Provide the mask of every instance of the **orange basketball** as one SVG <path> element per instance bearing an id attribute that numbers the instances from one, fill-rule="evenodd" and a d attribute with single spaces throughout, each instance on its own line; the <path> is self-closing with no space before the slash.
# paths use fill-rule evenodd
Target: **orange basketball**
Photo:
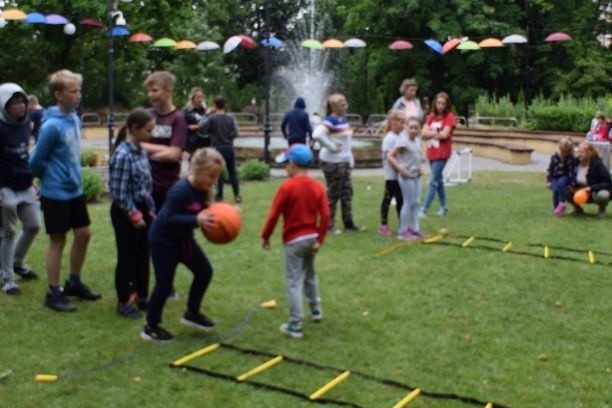
<path id="1" fill-rule="evenodd" d="M 581 206 L 587 203 L 589 196 L 589 192 L 584 189 L 580 189 L 574 193 L 573 200 L 575 204 Z"/>
<path id="2" fill-rule="evenodd" d="M 211 242 L 217 244 L 226 244 L 234 240 L 239 234 L 241 227 L 241 218 L 239 210 L 235 206 L 222 202 L 218 202 L 210 205 L 206 210 L 214 216 L 214 222 L 212 226 L 206 229 L 202 229 L 204 236 Z"/>

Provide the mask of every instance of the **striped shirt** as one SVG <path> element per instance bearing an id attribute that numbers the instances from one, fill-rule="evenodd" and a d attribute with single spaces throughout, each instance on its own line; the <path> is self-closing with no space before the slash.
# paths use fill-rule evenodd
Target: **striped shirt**
<path id="1" fill-rule="evenodd" d="M 322 147 L 319 155 L 319 159 L 324 162 L 337 163 L 349 163 L 352 165 L 354 161 L 351 148 L 352 136 L 353 132 L 345 117 L 336 117 L 330 114 L 324 121 L 322 125 L 318 126 L 313 134 L 313 138 L 317 140 L 321 143 Z M 336 151 L 338 146 L 340 146 L 340 151 Z"/>
<path id="2" fill-rule="evenodd" d="M 151 194 L 153 186 L 150 166 L 147 153 L 143 148 L 139 148 L 126 141 L 122 141 L 113 153 L 109 161 L 109 186 L 112 199 L 126 214 L 132 220 L 138 220 L 142 215 L 136 206 L 144 203 L 150 212 L 155 212 L 155 205 Z"/>

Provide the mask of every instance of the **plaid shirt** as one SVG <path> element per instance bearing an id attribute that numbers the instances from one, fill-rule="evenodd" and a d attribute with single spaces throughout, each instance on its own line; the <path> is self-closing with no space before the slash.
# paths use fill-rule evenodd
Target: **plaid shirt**
<path id="1" fill-rule="evenodd" d="M 126 214 L 131 219 L 140 219 L 141 214 L 136 205 L 145 204 L 149 211 L 155 213 L 155 205 L 151 194 L 153 186 L 150 166 L 147 153 L 144 149 L 138 148 L 130 143 L 123 141 L 117 147 L 111 156 L 109 163 L 109 185 L 111 195 L 114 201 Z"/>

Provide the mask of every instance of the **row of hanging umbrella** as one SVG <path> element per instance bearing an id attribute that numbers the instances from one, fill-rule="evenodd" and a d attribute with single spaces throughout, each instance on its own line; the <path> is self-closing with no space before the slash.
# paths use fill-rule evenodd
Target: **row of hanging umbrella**
<path id="1" fill-rule="evenodd" d="M 528 42 L 527 38 L 518 34 L 513 34 L 505 37 L 501 40 L 491 37 L 478 42 L 470 40 L 466 37 L 462 38 L 451 38 L 442 45 L 437 41 L 433 39 L 424 40 L 425 44 L 438 54 L 443 55 L 454 49 L 465 50 L 478 50 L 482 48 L 488 48 L 503 47 L 508 44 L 522 44 Z M 556 42 L 571 41 L 572 39 L 567 33 L 557 32 L 551 34 L 544 39 L 548 42 Z M 401 50 L 412 48 L 412 44 L 407 41 L 399 40 L 389 46 L 390 49 Z"/>

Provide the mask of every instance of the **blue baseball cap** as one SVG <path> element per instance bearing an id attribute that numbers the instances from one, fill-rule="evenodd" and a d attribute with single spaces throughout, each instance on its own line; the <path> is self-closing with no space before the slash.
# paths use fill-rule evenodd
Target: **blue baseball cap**
<path id="1" fill-rule="evenodd" d="M 313 157 L 312 152 L 309 147 L 304 144 L 294 144 L 287 150 L 276 157 L 275 160 L 278 163 L 285 163 L 290 161 L 301 167 L 308 167 L 312 163 Z"/>

